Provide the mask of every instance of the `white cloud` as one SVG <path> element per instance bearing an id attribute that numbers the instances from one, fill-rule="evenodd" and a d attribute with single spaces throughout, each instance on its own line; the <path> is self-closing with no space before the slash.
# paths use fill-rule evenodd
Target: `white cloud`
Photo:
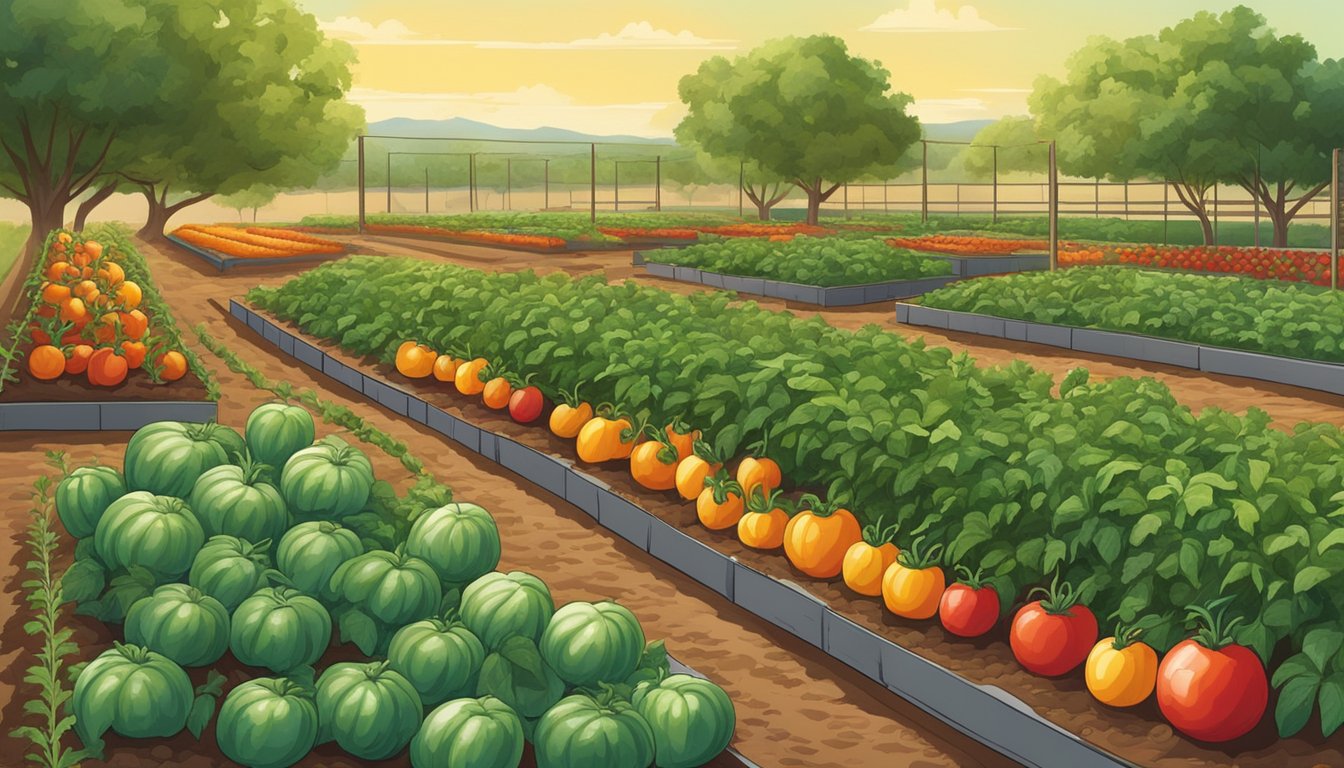
<path id="1" fill-rule="evenodd" d="M 356 87 L 350 91 L 349 99 L 365 108 L 368 121 L 374 122 L 395 117 L 432 120 L 461 117 L 508 128 L 531 128 L 549 126 L 602 135 L 623 134 L 650 137 L 666 137 L 667 131 L 655 127 L 653 118 L 669 106 L 663 102 L 652 102 L 621 104 L 579 104 L 570 96 L 547 85 L 539 84 L 504 92 L 450 93 L 424 93 L 381 90 Z"/>
<path id="2" fill-rule="evenodd" d="M 631 22 L 616 33 L 603 32 L 595 37 L 562 41 L 463 40 L 420 37 L 401 21 L 392 18 L 375 25 L 356 17 L 342 16 L 330 21 L 320 21 L 319 25 L 328 35 L 359 45 L 400 46 L 457 46 L 484 49 L 546 50 L 731 50 L 737 41 L 703 38 L 687 30 L 673 32 L 655 27 L 647 21 Z"/>
<path id="3" fill-rule="evenodd" d="M 879 17 L 869 25 L 862 27 L 860 31 L 881 32 L 978 32 L 1005 31 L 1011 29 L 999 26 L 981 17 L 978 10 L 974 6 L 964 5 L 955 11 L 937 8 L 936 0 L 909 0 L 908 7 L 896 9 Z"/>
<path id="4" fill-rule="evenodd" d="M 986 118 L 996 116 L 984 100 L 975 98 L 945 98 L 941 99 L 917 99 L 908 111 L 923 122 L 932 123 L 943 123 Z"/>

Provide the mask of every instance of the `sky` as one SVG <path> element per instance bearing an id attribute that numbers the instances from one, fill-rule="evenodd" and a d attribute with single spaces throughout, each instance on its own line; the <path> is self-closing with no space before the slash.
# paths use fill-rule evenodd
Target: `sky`
<path id="1" fill-rule="evenodd" d="M 969 4 L 939 0 L 685 0 L 655 2 L 648 0 L 299 0 L 330 35 L 352 42 L 359 55 L 351 98 L 365 106 L 370 122 L 393 117 L 432 119 L 463 117 L 513 128 L 552 126 L 599 134 L 668 136 L 684 112 L 677 96 L 677 81 L 711 56 L 739 56 L 763 41 L 784 36 L 829 33 L 844 37 L 852 53 L 880 61 L 890 71 L 893 88 L 915 97 L 914 112 L 925 122 L 940 123 L 1026 113 L 1026 95 L 1040 74 L 1062 75 L 1067 57 L 1094 36 L 1126 37 L 1150 33 L 1202 10 L 1222 11 L 1239 4 L 1236 0 L 979 0 Z M 1316 45 L 1322 58 L 1344 58 L 1344 0 L 1241 0 L 1262 13 L 1277 32 L 1301 34 Z"/>

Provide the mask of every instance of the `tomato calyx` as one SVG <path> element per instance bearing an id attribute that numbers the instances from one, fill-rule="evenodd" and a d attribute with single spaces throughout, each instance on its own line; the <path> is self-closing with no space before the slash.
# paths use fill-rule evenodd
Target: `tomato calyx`
<path id="1" fill-rule="evenodd" d="M 912 570 L 922 570 L 942 565 L 943 544 L 935 543 L 926 548 L 922 545 L 926 537 L 920 536 L 913 540 L 908 547 L 902 548 L 897 558 L 898 564 Z"/>
<path id="2" fill-rule="evenodd" d="M 670 465 L 676 464 L 679 459 L 678 451 L 672 443 L 665 430 L 660 430 L 646 422 L 641 422 L 641 428 L 640 433 L 652 441 L 661 444 L 656 457 L 661 464 Z M 625 443 L 624 436 L 624 432 L 621 439 Z"/>
<path id="3" fill-rule="evenodd" d="M 1121 623 L 1116 625 L 1114 636 L 1111 643 L 1112 648 L 1118 651 L 1137 643 L 1144 632 L 1144 627 L 1136 625 L 1128 625 Z"/>
<path id="4" fill-rule="evenodd" d="M 726 470 L 720 469 L 716 474 L 706 476 L 703 482 L 705 488 L 709 488 L 713 499 L 716 504 L 725 504 L 730 493 L 742 498 L 743 490 L 739 483 L 728 474 Z"/>
<path id="5" fill-rule="evenodd" d="M 798 501 L 799 509 L 805 509 L 817 518 L 827 518 L 844 509 L 844 504 L 840 501 L 834 499 L 823 501 L 815 494 L 808 493 L 801 496 Z"/>
<path id="6" fill-rule="evenodd" d="M 1218 650 L 1236 643 L 1233 633 L 1237 626 L 1245 620 L 1242 616 L 1227 619 L 1227 607 L 1234 597 L 1230 595 L 1202 605 L 1187 605 L 1187 624 L 1196 629 L 1193 639 L 1201 645 L 1211 650 Z"/>
<path id="7" fill-rule="evenodd" d="M 899 529 L 899 523 L 894 523 L 889 526 L 883 527 L 876 523 L 864 527 L 861 532 L 862 540 L 873 547 L 879 547 L 894 542 L 895 536 Z"/>
<path id="8" fill-rule="evenodd" d="M 571 390 L 557 390 L 555 400 L 572 408 L 577 408 L 581 406 L 583 402 L 579 393 L 581 387 L 583 386 L 584 382 L 577 382 Z"/>
<path id="9" fill-rule="evenodd" d="M 1039 601 L 1041 606 L 1047 613 L 1057 615 L 1069 615 L 1072 608 L 1079 604 L 1081 596 L 1069 582 L 1060 582 L 1059 576 L 1057 572 L 1049 587 L 1036 587 L 1027 594 L 1029 600 L 1038 593 L 1043 596 Z"/>
<path id="10" fill-rule="evenodd" d="M 720 465 L 724 463 L 718 453 L 708 442 L 703 439 L 698 439 L 693 442 L 692 453 L 711 465 Z"/>
<path id="11" fill-rule="evenodd" d="M 972 572 L 968 566 L 958 564 L 954 567 L 954 571 L 960 575 L 958 582 L 964 584 L 973 590 L 978 591 L 988 586 L 986 581 L 983 577 L 983 569 L 979 568 Z"/>
<path id="12" fill-rule="evenodd" d="M 746 512 L 751 513 L 767 513 L 777 508 L 784 512 L 788 516 L 792 517 L 795 511 L 787 500 L 783 498 L 783 492 L 777 488 L 768 494 L 764 493 L 762 486 L 757 485 L 753 487 L 751 492 L 745 502 Z"/>

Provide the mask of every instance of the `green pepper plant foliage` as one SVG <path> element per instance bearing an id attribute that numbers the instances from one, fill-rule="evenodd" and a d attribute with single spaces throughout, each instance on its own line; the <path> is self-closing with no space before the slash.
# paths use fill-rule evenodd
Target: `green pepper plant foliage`
<path id="1" fill-rule="evenodd" d="M 774 242 L 762 238 L 733 239 L 704 243 L 681 249 L 666 249 L 650 256 L 650 260 L 725 274 L 767 278 L 786 282 L 823 286 L 840 286 L 917 279 L 952 274 L 950 260 L 916 254 L 907 250 L 890 248 L 881 239 L 856 239 L 798 236 L 786 242 Z"/>

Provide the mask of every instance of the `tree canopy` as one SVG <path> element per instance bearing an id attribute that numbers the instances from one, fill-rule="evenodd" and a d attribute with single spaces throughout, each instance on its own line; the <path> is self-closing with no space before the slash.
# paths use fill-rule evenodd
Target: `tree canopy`
<path id="1" fill-rule="evenodd" d="M 765 177 L 786 180 L 808 193 L 808 221 L 815 224 L 821 204 L 843 184 L 888 167 L 895 168 L 905 151 L 921 137 L 918 120 L 905 112 L 913 100 L 907 93 L 891 92 L 890 73 L 876 62 L 850 55 L 844 41 L 834 36 L 819 35 L 803 38 L 792 37 L 768 42 L 745 55 L 730 59 L 720 56 L 704 61 L 696 72 L 681 79 L 678 91 L 689 112 L 674 132 L 679 141 L 699 147 L 711 157 L 755 163 Z"/>
<path id="2" fill-rule="evenodd" d="M 1048 145 L 1041 142 L 1034 119 L 1028 116 L 1008 116 L 988 125 L 976 133 L 970 144 L 961 151 L 959 158 L 963 170 L 973 178 L 987 179 L 992 177 L 996 170 L 1000 174 L 1016 172 L 1045 173 L 1048 169 Z M 997 156 L 992 147 L 998 147 Z"/>
<path id="3" fill-rule="evenodd" d="M 1202 221 L 1207 241 L 1213 239 L 1207 204 L 1208 192 L 1218 183 L 1237 183 L 1260 198 L 1274 224 L 1276 245 L 1285 245 L 1291 217 L 1323 188 L 1328 171 L 1327 150 L 1344 140 L 1337 110 L 1344 77 L 1338 62 L 1318 62 L 1315 47 L 1297 35 L 1277 35 L 1260 15 L 1243 5 L 1221 14 L 1203 12 L 1153 34 L 1122 40 L 1095 38 L 1068 60 L 1068 75 L 1062 80 L 1043 76 L 1037 83 L 1029 102 L 1041 133 L 1057 139 L 1060 169 L 1072 175 L 1123 181 L 1143 177 L 1171 181 L 1183 203 Z"/>

